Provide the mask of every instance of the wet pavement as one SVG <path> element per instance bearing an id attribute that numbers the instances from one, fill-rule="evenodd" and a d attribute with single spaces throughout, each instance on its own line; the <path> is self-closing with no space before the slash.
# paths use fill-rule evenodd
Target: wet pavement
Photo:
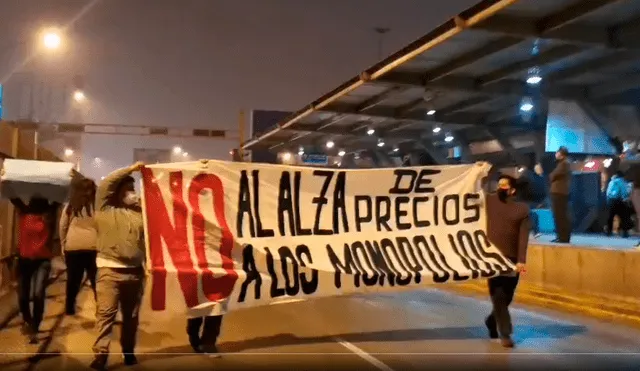
<path id="1" fill-rule="evenodd" d="M 376 370 L 452 370 L 461 369 L 524 370 L 546 368 L 556 370 L 640 370 L 640 329 L 541 309 L 515 305 L 512 310 L 515 326 L 516 349 L 503 349 L 498 342 L 488 340 L 483 320 L 490 307 L 485 298 L 460 296 L 452 292 L 430 289 L 390 295 L 334 298 L 264 307 L 230 313 L 225 318 L 218 349 L 225 354 L 219 359 L 193 354 L 187 343 L 184 319 L 162 317 L 147 310 L 143 311 L 137 351 L 140 365 L 127 367 L 122 364 L 116 329 L 110 360 L 110 370 L 175 370 L 179 369 L 220 370 L 252 369 L 257 370 L 292 369 L 300 370 L 341 369 Z M 88 286 L 78 297 L 81 309 L 75 317 L 63 316 L 64 278 L 49 287 L 47 313 L 38 345 L 29 345 L 19 330 L 20 320 L 16 318 L 0 331 L 0 370 L 6 371 L 57 370 L 88 369 L 94 337 L 94 302 Z"/>

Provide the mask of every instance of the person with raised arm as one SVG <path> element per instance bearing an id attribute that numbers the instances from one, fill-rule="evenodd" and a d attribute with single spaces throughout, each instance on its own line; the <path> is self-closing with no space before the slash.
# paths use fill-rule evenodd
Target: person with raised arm
<path id="1" fill-rule="evenodd" d="M 98 269 L 96 282 L 97 300 L 96 321 L 97 337 L 93 346 L 94 358 L 90 367 L 97 370 L 106 370 L 113 325 L 116 321 L 116 316 L 120 307 L 122 318 L 122 324 L 120 341 L 124 357 L 124 365 L 134 365 L 138 363 L 134 353 L 139 322 L 139 314 L 144 288 L 145 273 L 144 269 L 145 251 L 143 220 L 142 211 L 138 196 L 135 191 L 135 180 L 131 175 L 145 167 L 141 161 L 131 166 L 117 170 L 110 174 L 98 185 L 96 194 L 95 217 L 97 229 L 97 240 L 96 247 L 97 253 L 96 264 Z"/>

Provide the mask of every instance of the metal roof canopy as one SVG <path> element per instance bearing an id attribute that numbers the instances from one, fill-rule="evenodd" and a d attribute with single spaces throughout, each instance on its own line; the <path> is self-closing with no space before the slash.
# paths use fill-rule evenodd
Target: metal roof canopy
<path id="1" fill-rule="evenodd" d="M 547 99 L 567 100 L 595 106 L 618 105 L 636 105 L 640 81 L 640 14 L 640 0 L 485 0 L 459 14 L 419 39 L 295 113 L 272 129 L 256 136 L 243 144 L 244 149 L 261 147 L 273 150 L 294 149 L 300 146 L 318 146 L 331 139 L 336 145 L 330 151 L 378 150 L 377 141 L 384 140 L 384 150 L 420 148 L 430 153 L 437 162 L 434 148 L 461 144 L 468 148 L 478 141 L 496 140 L 514 163 L 522 163 L 519 150 L 509 143 L 509 138 L 534 134 L 533 143 L 544 139 Z M 523 97 L 529 97 L 535 106 L 527 120 L 519 111 Z M 531 86 L 525 82 L 533 68 L 544 78 L 539 85 Z M 443 143 L 443 133 L 452 133 L 456 140 L 451 143 Z M 442 132 L 435 135 L 431 129 L 436 126 L 442 127 Z M 375 129 L 375 135 L 366 134 L 369 128 Z"/>

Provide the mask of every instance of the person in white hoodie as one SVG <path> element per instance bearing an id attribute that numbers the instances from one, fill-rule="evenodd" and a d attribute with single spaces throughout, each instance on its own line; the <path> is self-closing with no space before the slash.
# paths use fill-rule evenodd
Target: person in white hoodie
<path id="1" fill-rule="evenodd" d="M 75 182 L 72 187 L 70 201 L 64 208 L 61 215 L 59 227 L 59 234 L 67 268 L 66 297 L 66 315 L 75 315 L 76 309 L 76 298 L 81 288 L 85 272 L 92 288 L 95 300 L 96 294 L 96 275 L 97 271 L 96 260 L 96 248 L 97 232 L 94 217 L 94 207 L 96 191 L 96 185 L 94 181 L 85 178 Z"/>

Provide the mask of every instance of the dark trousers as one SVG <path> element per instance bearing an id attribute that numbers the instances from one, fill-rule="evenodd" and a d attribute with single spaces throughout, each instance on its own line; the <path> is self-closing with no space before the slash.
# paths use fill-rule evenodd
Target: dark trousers
<path id="1" fill-rule="evenodd" d="M 97 271 L 96 262 L 97 251 L 67 251 L 65 254 L 65 259 L 67 270 L 66 295 L 66 311 L 69 315 L 75 313 L 76 298 L 80 290 L 83 280 L 85 271 L 94 293 L 94 300 L 96 297 L 96 275 Z"/>
<path id="2" fill-rule="evenodd" d="M 519 275 L 514 276 L 499 276 L 488 279 L 489 292 L 492 304 L 492 311 L 487 320 L 487 325 L 493 328 L 497 328 L 500 337 L 505 338 L 511 336 L 513 329 L 510 314 L 508 308 L 512 301 L 519 279 Z"/>
<path id="3" fill-rule="evenodd" d="M 619 200 L 610 200 L 608 203 L 609 209 L 609 213 L 607 223 L 608 231 L 607 229 L 607 234 L 611 234 L 613 229 L 613 224 L 616 214 L 619 218 L 619 225 L 624 235 L 628 235 L 628 230 L 632 228 L 631 217 L 631 211 L 629 205 L 625 201 L 617 199 Z"/>
<path id="4" fill-rule="evenodd" d="M 569 215 L 569 195 L 552 193 L 550 196 L 553 216 L 554 220 L 557 238 L 561 242 L 569 243 L 570 239 L 572 226 Z"/>
<path id="5" fill-rule="evenodd" d="M 187 333 L 192 344 L 215 345 L 221 329 L 223 315 L 211 316 L 190 318 L 187 322 Z M 202 328 L 202 334 L 200 333 Z"/>
<path id="6" fill-rule="evenodd" d="M 535 234 L 534 235 L 539 233 L 539 220 L 538 215 L 535 211 L 531 210 L 529 214 L 529 216 L 531 224 L 531 232 Z"/>
<path id="7" fill-rule="evenodd" d="M 18 263 L 18 272 L 19 276 L 18 285 L 18 298 L 20 311 L 24 321 L 30 326 L 33 331 L 37 332 L 42 321 L 44 313 L 46 296 L 46 287 L 47 287 L 51 270 L 51 261 L 48 259 L 33 259 L 19 258 Z M 31 310 L 30 301 L 33 293 L 33 310 Z"/>

